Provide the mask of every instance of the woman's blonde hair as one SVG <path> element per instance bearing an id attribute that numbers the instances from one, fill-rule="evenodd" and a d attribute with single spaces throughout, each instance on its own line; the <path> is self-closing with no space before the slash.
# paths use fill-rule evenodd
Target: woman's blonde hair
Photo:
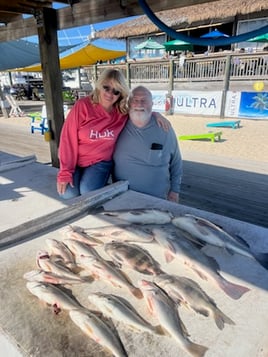
<path id="1" fill-rule="evenodd" d="M 100 89 L 102 89 L 103 84 L 109 81 L 113 83 L 114 88 L 120 92 L 120 95 L 118 99 L 115 104 L 115 105 L 119 111 L 123 114 L 127 114 L 128 112 L 128 104 L 129 88 L 127 84 L 126 80 L 122 73 L 117 69 L 105 69 L 101 74 L 97 82 L 94 90 L 91 95 L 92 102 L 96 104 L 99 103 L 99 97 Z"/>

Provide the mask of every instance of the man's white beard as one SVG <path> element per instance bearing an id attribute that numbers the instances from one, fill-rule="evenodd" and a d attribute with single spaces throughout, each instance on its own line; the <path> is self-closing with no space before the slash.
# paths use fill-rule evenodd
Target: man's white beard
<path id="1" fill-rule="evenodd" d="M 152 113 L 144 109 L 136 110 L 138 109 L 130 109 L 129 114 L 130 119 L 132 120 L 134 124 L 138 124 L 145 125 L 149 122 L 151 114 Z"/>

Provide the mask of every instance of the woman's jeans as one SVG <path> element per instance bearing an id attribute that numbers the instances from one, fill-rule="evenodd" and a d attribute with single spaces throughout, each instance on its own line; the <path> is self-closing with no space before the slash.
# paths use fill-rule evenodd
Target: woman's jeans
<path id="1" fill-rule="evenodd" d="M 68 185 L 64 194 L 59 196 L 62 198 L 65 199 L 70 199 L 86 193 L 103 187 L 107 184 L 111 171 L 113 165 L 113 161 L 102 161 L 88 167 L 77 167 L 74 173 L 73 177 L 73 181 L 74 187 Z"/>

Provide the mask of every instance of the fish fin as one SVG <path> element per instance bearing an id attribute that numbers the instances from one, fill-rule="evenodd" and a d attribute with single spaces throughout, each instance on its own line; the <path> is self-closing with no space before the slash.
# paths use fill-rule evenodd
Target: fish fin
<path id="1" fill-rule="evenodd" d="M 219 310 L 218 309 L 214 311 L 214 319 L 217 326 L 221 331 L 224 327 L 225 322 L 226 323 L 231 325 L 235 325 L 235 324 L 229 317 L 224 314 Z"/>
<path id="2" fill-rule="evenodd" d="M 48 274 L 45 274 L 44 277 L 44 282 L 46 283 L 55 284 L 55 285 L 59 284 L 59 282 L 58 278 L 55 277 Z"/>
<path id="3" fill-rule="evenodd" d="M 143 298 L 143 294 L 142 291 L 138 288 L 135 287 L 131 289 L 132 294 L 138 299 L 142 299 Z"/>
<path id="4" fill-rule="evenodd" d="M 165 254 L 165 259 L 166 263 L 169 263 L 175 259 L 175 256 L 168 250 L 166 250 L 164 256 Z"/>
<path id="5" fill-rule="evenodd" d="M 192 307 L 193 310 L 198 313 L 206 317 L 210 316 L 209 315 L 209 311 L 204 308 L 196 308 Z"/>
<path id="6" fill-rule="evenodd" d="M 254 253 L 256 252 L 252 253 L 252 254 L 258 263 L 263 267 L 268 270 L 268 253 Z"/>
<path id="7" fill-rule="evenodd" d="M 85 331 L 87 331 L 87 334 L 90 336 L 94 335 L 93 334 L 93 329 L 88 325 L 85 326 Z"/>
<path id="8" fill-rule="evenodd" d="M 177 235 L 181 236 L 186 239 L 188 240 L 198 248 L 200 248 L 200 249 L 206 245 L 206 242 L 200 240 L 196 237 L 192 235 L 192 234 L 188 232 L 183 230 L 183 229 L 176 227 L 176 229 Z"/>
<path id="9" fill-rule="evenodd" d="M 156 334 L 161 335 L 167 335 L 166 329 L 165 331 L 161 325 L 158 325 L 154 327 Z"/>
<path id="10" fill-rule="evenodd" d="M 190 335 L 185 325 L 180 318 L 179 316 L 179 318 L 181 327 L 183 336 L 186 337 L 190 337 Z"/>
<path id="11" fill-rule="evenodd" d="M 229 247 L 225 247 L 224 250 L 229 254 L 233 256 L 234 255 L 234 251 L 233 250 L 228 248 Z"/>
<path id="12" fill-rule="evenodd" d="M 194 267 L 191 267 L 193 271 L 195 271 L 200 278 L 205 281 L 208 281 L 207 276 L 202 273 L 201 271 Z"/>
<path id="13" fill-rule="evenodd" d="M 219 284 L 222 290 L 230 297 L 235 300 L 237 300 L 243 295 L 247 292 L 251 290 L 250 289 L 244 286 L 232 283 L 228 281 L 221 276 L 222 279 L 221 279 Z"/>
<path id="14" fill-rule="evenodd" d="M 240 243 L 243 244 L 246 248 L 250 248 L 250 245 L 244 240 L 246 239 L 244 239 L 240 236 L 239 235 L 235 235 L 236 240 Z"/>
<path id="15" fill-rule="evenodd" d="M 198 357 L 203 357 L 208 349 L 207 347 L 194 343 L 190 342 L 187 346 L 186 348 L 189 353 L 193 356 Z"/>

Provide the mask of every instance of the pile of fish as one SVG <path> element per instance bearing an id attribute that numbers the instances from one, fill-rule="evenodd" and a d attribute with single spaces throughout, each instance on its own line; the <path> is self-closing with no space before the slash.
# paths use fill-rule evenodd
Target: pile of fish
<path id="1" fill-rule="evenodd" d="M 221 276 L 219 265 L 215 259 L 205 254 L 201 248 L 205 245 L 213 245 L 244 256 L 268 269 L 268 254 L 252 252 L 250 248 L 241 238 L 233 237 L 222 229 L 209 221 L 192 215 L 174 216 L 169 212 L 153 209 L 129 211 L 104 212 L 100 214 L 116 220 L 117 223 L 98 228 L 84 228 L 68 226 L 61 231 L 60 239 L 46 239 L 47 249 L 38 251 L 36 257 L 37 269 L 24 274 L 28 291 L 52 307 L 56 315 L 62 310 L 68 311 L 71 320 L 86 334 L 114 356 L 128 356 L 126 349 L 113 322 L 119 322 L 132 329 L 158 335 L 167 335 L 172 337 L 187 354 L 198 357 L 204 356 L 208 347 L 193 342 L 180 316 L 180 310 L 182 306 L 188 307 L 195 312 L 214 319 L 216 325 L 221 331 L 225 324 L 234 325 L 236 324 L 218 308 L 215 302 L 201 287 L 198 282 L 181 275 L 167 272 L 154 255 L 154 247 L 157 246 L 163 254 L 167 265 L 175 259 L 184 263 L 201 279 L 212 283 L 230 298 L 236 300 L 249 291 L 248 287 L 236 284 Z M 88 299 L 94 310 L 81 305 L 75 297 L 65 290 L 66 285 L 70 286 L 74 284 L 86 284 L 89 288 Z M 155 325 L 143 317 L 129 300 L 117 294 L 118 288 L 130 293 L 139 305 L 142 301 L 158 323 Z M 116 289 L 114 294 L 108 294 L 104 291 L 91 291 L 95 280 L 106 282 Z M 131 272 L 137 277 L 134 282 L 129 276 Z M 118 219 L 123 223 L 118 225 Z"/>

